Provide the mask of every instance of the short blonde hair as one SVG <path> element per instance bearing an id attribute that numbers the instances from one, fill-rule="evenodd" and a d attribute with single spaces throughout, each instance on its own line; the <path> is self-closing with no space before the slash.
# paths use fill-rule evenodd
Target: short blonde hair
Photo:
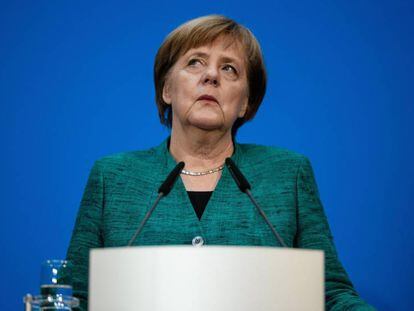
<path id="1" fill-rule="evenodd" d="M 265 95 L 267 78 L 263 57 L 259 43 L 250 30 L 231 19 L 221 15 L 208 15 L 191 20 L 183 24 L 171 32 L 166 38 L 160 47 L 155 58 L 154 71 L 154 79 L 156 95 L 156 102 L 161 123 L 168 127 L 172 127 L 172 113 L 171 106 L 164 102 L 162 95 L 165 82 L 169 71 L 181 56 L 192 48 L 196 48 L 211 43 L 220 36 L 225 36 L 240 43 L 240 46 L 244 48 L 247 65 L 248 92 L 249 96 L 248 101 L 248 107 L 244 117 L 237 119 L 231 130 L 234 136 L 240 126 L 254 117 Z"/>

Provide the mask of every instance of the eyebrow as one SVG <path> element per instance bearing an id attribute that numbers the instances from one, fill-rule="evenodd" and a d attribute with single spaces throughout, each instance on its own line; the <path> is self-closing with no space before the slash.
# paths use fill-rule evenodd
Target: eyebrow
<path id="1" fill-rule="evenodd" d="M 221 56 L 220 59 L 221 60 L 226 63 L 231 62 L 238 64 L 242 63 L 242 61 L 237 58 L 234 58 L 226 56 Z M 193 52 L 195 53 L 191 53 L 188 57 L 194 57 L 194 56 L 198 57 L 209 58 L 209 56 L 207 53 L 201 52 Z"/>
<path id="2" fill-rule="evenodd" d="M 208 58 L 209 55 L 207 53 L 201 52 L 193 52 L 195 53 L 191 53 L 189 56 L 189 57 L 196 56 L 201 57 Z"/>

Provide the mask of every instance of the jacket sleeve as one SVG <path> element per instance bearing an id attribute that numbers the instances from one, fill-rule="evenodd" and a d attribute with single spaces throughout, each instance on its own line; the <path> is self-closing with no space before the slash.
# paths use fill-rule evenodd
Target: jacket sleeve
<path id="1" fill-rule="evenodd" d="M 369 311 L 375 310 L 373 307 L 367 304 L 359 297 L 340 262 L 334 245 L 333 240 L 326 216 L 321 203 L 311 164 L 307 158 L 303 158 L 298 169 L 297 178 L 297 219 L 298 227 L 296 239 L 296 243 L 299 248 L 318 249 L 325 251 L 325 298 L 326 310 L 341 311 L 346 310 Z"/>
<path id="2" fill-rule="evenodd" d="M 103 247 L 102 228 L 102 218 L 104 203 L 104 179 L 101 165 L 98 160 L 94 165 L 90 173 L 84 193 L 81 202 L 67 254 L 67 259 L 73 264 L 72 277 L 74 296 L 80 299 L 80 310 L 87 311 L 88 295 L 88 281 L 89 259 L 89 251 L 93 248 Z"/>

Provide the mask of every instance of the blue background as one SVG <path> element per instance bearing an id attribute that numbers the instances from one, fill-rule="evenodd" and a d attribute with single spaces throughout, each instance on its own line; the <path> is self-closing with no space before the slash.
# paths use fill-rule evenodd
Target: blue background
<path id="1" fill-rule="evenodd" d="M 250 28 L 260 41 L 265 55 L 269 78 L 268 92 L 256 118 L 239 131 L 238 141 L 281 146 L 307 155 L 312 161 L 322 197 L 341 259 L 361 296 L 381 310 L 410 310 L 414 275 L 412 265 L 414 232 L 411 226 L 413 215 L 413 104 L 414 6 L 412 1 L 260 1 L 240 2 L 151 1 L 144 5 L 138 2 L 106 1 L 2 1 L 0 11 L 0 70 L 1 206 L 2 214 L 0 228 L 1 310 L 16 310 L 21 307 L 21 297 L 27 292 L 38 293 L 40 264 L 47 258 L 64 258 L 85 183 L 94 160 L 107 154 L 145 148 L 158 144 L 169 134 L 159 123 L 154 100 L 152 69 L 155 53 L 167 33 L 186 20 L 211 13 L 225 14 Z"/>

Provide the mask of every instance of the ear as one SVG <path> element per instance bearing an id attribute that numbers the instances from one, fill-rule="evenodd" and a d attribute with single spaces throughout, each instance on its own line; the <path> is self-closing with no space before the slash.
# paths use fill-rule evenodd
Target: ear
<path id="1" fill-rule="evenodd" d="M 166 79 L 166 80 L 163 87 L 162 93 L 162 97 L 165 103 L 167 104 L 171 104 L 170 86 L 168 79 Z"/>

